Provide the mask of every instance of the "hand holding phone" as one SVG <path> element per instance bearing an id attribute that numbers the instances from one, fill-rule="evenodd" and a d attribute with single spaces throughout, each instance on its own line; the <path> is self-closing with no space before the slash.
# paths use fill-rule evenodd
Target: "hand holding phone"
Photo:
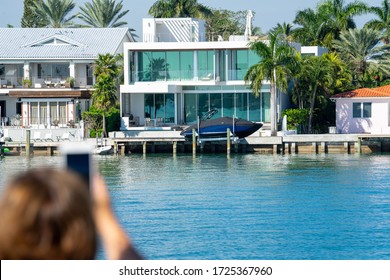
<path id="1" fill-rule="evenodd" d="M 60 150 L 64 157 L 65 163 L 65 167 L 74 172 L 78 173 L 85 181 L 90 188 L 91 185 L 93 169 L 92 162 L 92 157 L 91 155 L 92 151 L 92 147 L 86 143 L 82 142 L 71 142 L 69 143 L 65 143 L 61 146 Z"/>

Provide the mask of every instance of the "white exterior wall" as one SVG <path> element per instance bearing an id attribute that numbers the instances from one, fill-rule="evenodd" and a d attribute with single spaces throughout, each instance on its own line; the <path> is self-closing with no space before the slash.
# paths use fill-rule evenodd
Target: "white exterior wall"
<path id="1" fill-rule="evenodd" d="M 369 99 L 371 98 L 358 99 L 352 98 L 354 99 L 336 99 L 336 127 L 337 133 L 360 133 L 383 134 L 390 134 L 389 117 L 389 110 L 390 98 L 377 98 Z M 372 102 L 371 113 L 371 118 L 353 118 L 353 102 Z"/>
<path id="2" fill-rule="evenodd" d="M 197 19 L 189 18 L 143 18 L 143 42 L 198 42 L 205 41 L 205 34 L 206 30 L 205 25 L 205 21 Z"/>
<path id="3" fill-rule="evenodd" d="M 311 54 L 316 56 L 320 56 L 328 51 L 327 48 L 322 47 L 318 46 L 302 46 L 301 49 L 301 54 Z"/>

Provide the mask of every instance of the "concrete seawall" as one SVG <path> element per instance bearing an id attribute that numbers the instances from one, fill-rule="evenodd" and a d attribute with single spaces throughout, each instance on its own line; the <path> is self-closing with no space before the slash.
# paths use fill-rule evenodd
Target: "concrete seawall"
<path id="1" fill-rule="evenodd" d="M 112 146 L 115 154 L 142 153 L 228 153 L 263 153 L 284 154 L 321 153 L 357 153 L 390 152 L 390 135 L 352 134 L 311 134 L 276 136 L 251 136 L 244 139 L 236 139 L 232 138 L 229 144 L 227 140 L 211 141 L 206 141 L 203 139 L 194 143 L 187 141 L 180 135 L 180 131 L 156 129 L 151 128 L 142 130 L 110 132 L 109 137 L 103 140 L 104 145 Z M 58 148 L 63 141 L 56 136 L 56 139 L 45 141 L 31 141 L 30 150 L 31 154 L 45 154 L 49 155 L 58 154 Z M 16 141 L 6 141 L 3 146 L 8 148 L 11 154 L 26 154 L 26 140 L 18 136 Z M 92 145 L 96 145 L 96 139 L 84 139 L 83 141 L 89 141 Z M 67 141 L 79 141 L 76 136 Z"/>

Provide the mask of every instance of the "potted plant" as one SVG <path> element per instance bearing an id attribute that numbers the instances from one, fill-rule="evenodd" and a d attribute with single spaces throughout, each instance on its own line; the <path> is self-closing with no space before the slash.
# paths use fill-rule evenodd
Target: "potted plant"
<path id="1" fill-rule="evenodd" d="M 30 88 L 32 84 L 31 80 L 29 79 L 23 79 L 23 88 Z"/>
<path id="2" fill-rule="evenodd" d="M 66 80 L 65 87 L 68 88 L 73 88 L 74 86 L 74 78 L 72 77 L 68 77 Z"/>

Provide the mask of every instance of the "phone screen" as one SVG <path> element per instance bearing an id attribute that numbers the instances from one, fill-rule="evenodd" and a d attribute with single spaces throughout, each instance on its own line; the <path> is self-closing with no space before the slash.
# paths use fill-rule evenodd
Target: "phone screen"
<path id="1" fill-rule="evenodd" d="M 79 174 L 85 180 L 89 187 L 90 185 L 90 154 L 86 153 L 82 153 L 84 154 L 67 154 L 66 157 L 67 163 L 67 167 L 71 170 Z"/>

